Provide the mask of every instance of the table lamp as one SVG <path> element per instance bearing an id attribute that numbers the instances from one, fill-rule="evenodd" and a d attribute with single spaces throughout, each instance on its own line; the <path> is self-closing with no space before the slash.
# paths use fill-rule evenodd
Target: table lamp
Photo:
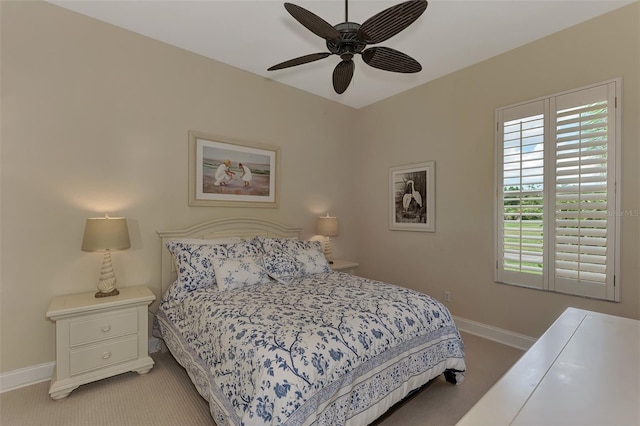
<path id="1" fill-rule="evenodd" d="M 105 297 L 118 295 L 119 292 L 115 285 L 117 281 L 115 275 L 112 264 L 111 255 L 111 250 L 120 250 L 129 248 L 131 247 L 126 219 L 122 217 L 111 218 L 107 215 L 103 218 L 88 218 L 86 222 L 82 245 L 82 251 L 103 251 L 105 252 L 102 264 L 97 292 L 94 297 Z"/>
<path id="2" fill-rule="evenodd" d="M 327 258 L 328 263 L 333 264 L 333 256 L 331 250 L 331 244 L 330 237 L 338 235 L 338 221 L 336 217 L 330 217 L 327 213 L 327 216 L 318 218 L 316 229 L 317 234 L 325 237 L 324 248 L 324 253 L 326 260 Z"/>

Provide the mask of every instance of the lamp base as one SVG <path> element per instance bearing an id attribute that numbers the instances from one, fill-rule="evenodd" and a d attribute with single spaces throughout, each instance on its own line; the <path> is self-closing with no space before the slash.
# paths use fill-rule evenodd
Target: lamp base
<path id="1" fill-rule="evenodd" d="M 323 248 L 324 254 L 326 259 L 329 264 L 333 264 L 333 258 L 330 237 L 325 237 L 325 240 Z"/>
<path id="2" fill-rule="evenodd" d="M 110 250 L 106 250 L 102 263 L 98 287 L 98 292 L 94 294 L 96 298 L 106 297 L 118 295 L 120 293 L 115 286 L 117 281 L 113 269 L 111 257 Z"/>
<path id="3" fill-rule="evenodd" d="M 112 291 L 104 293 L 100 291 L 96 292 L 95 294 L 95 298 L 99 298 L 106 297 L 115 296 L 119 294 L 119 290 L 117 289 L 112 290 Z"/>

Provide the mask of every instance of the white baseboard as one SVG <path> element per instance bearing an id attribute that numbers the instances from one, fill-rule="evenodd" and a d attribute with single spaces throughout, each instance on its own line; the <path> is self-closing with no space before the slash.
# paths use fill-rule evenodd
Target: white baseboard
<path id="1" fill-rule="evenodd" d="M 455 316 L 453 318 L 458 328 L 462 331 L 504 344 L 524 350 L 528 350 L 535 343 L 536 339 L 534 338 L 491 326 Z M 0 393 L 12 390 L 50 380 L 55 366 L 55 362 L 50 362 L 0 374 Z M 149 353 L 157 352 L 161 350 L 161 342 L 159 338 L 151 337 L 148 345 Z"/>
<path id="2" fill-rule="evenodd" d="M 520 334 L 507 330 L 480 323 L 475 321 L 453 316 L 454 321 L 460 330 L 490 340 L 527 351 L 536 341 L 536 339 L 532 337 Z"/>
<path id="3" fill-rule="evenodd" d="M 55 361 L 12 371 L 6 373 L 0 374 L 0 393 L 39 383 L 51 379 L 55 365 Z"/>
<path id="4" fill-rule="evenodd" d="M 0 393 L 6 392 L 46 381 L 51 380 L 55 366 L 55 362 L 50 362 L 42 364 L 12 371 L 0 374 Z M 148 347 L 149 353 L 159 352 L 161 348 L 161 341 L 157 338 L 153 337 L 149 338 Z"/>

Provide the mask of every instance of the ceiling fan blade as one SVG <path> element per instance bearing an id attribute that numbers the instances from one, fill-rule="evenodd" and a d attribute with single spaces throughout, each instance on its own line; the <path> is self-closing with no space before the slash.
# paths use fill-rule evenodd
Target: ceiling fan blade
<path id="1" fill-rule="evenodd" d="M 356 37 L 360 40 L 372 44 L 383 42 L 402 31 L 418 19 L 427 8 L 428 2 L 424 0 L 410 0 L 388 8 L 368 19 L 362 24 L 358 31 Z"/>
<path id="2" fill-rule="evenodd" d="M 355 66 L 354 61 L 350 59 L 345 61 L 341 61 L 336 67 L 333 72 L 333 86 L 336 93 L 341 94 L 345 92 L 349 85 L 353 76 Z"/>
<path id="3" fill-rule="evenodd" d="M 372 47 L 362 52 L 362 57 L 365 63 L 373 67 L 387 71 L 403 73 L 415 73 L 422 70 L 422 66 L 413 58 L 399 51 L 386 47 Z"/>
<path id="4" fill-rule="evenodd" d="M 341 37 L 340 33 L 331 25 L 313 13 L 301 7 L 291 3 L 284 3 L 284 6 L 289 13 L 300 23 L 315 34 L 324 39 L 327 40 L 339 41 Z"/>
<path id="5" fill-rule="evenodd" d="M 320 53 L 316 53 L 307 55 L 289 60 L 283 62 L 270 67 L 267 71 L 272 71 L 286 68 L 304 64 L 323 59 L 331 55 L 331 53 L 327 52 Z"/>

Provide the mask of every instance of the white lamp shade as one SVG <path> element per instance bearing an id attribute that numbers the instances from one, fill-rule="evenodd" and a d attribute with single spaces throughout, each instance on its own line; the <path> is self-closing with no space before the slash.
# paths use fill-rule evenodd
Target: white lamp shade
<path id="1" fill-rule="evenodd" d="M 327 217 L 320 217 L 317 222 L 316 231 L 318 235 L 326 236 L 330 237 L 338 235 L 338 221 L 336 217 L 325 216 Z"/>
<path id="2" fill-rule="evenodd" d="M 126 218 L 89 218 L 86 222 L 82 246 L 82 251 L 117 250 L 127 249 L 131 247 Z"/>

